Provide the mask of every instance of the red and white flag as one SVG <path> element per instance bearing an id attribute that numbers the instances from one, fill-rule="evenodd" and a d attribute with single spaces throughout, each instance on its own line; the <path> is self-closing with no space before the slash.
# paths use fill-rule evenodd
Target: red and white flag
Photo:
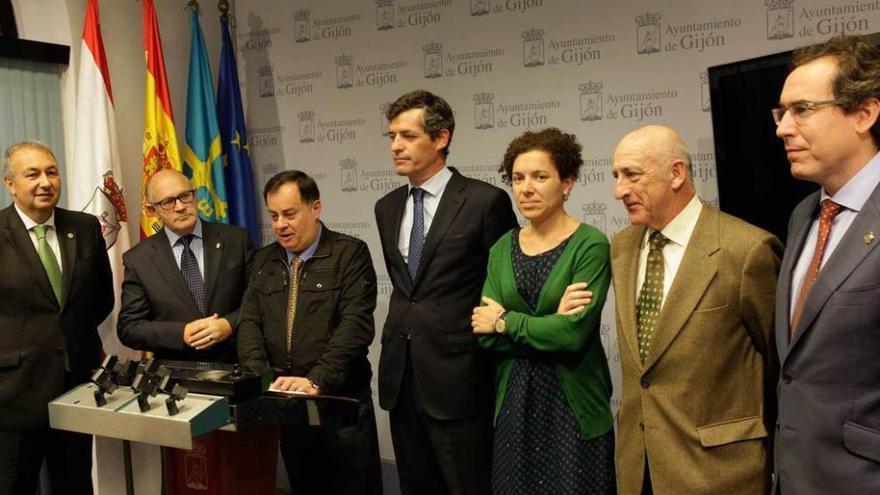
<path id="1" fill-rule="evenodd" d="M 140 358 L 141 353 L 123 346 L 117 337 L 116 328 L 123 275 L 122 254 L 130 247 L 125 200 L 123 192 L 112 93 L 107 62 L 100 30 L 98 0 L 88 0 L 78 67 L 78 80 L 76 94 L 76 125 L 74 131 L 73 159 L 67 168 L 68 203 L 71 207 L 96 216 L 101 224 L 113 273 L 116 301 L 113 311 L 99 328 L 104 349 L 107 354 L 115 354 L 121 359 Z"/>

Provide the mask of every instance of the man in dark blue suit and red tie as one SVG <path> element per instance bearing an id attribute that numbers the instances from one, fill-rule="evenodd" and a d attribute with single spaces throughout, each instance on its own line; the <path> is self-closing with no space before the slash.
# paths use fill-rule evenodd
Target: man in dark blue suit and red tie
<path id="1" fill-rule="evenodd" d="M 775 444 L 775 468 L 778 493 L 793 495 L 880 493 L 880 324 L 880 169 L 880 50 L 862 36 L 840 36 L 823 43 L 795 51 L 793 65 L 773 114 L 795 178 L 817 183 L 821 188 L 801 202 L 794 210 L 789 221 L 788 242 L 776 291 L 776 334 L 781 371 L 777 390 L 779 407 Z"/>

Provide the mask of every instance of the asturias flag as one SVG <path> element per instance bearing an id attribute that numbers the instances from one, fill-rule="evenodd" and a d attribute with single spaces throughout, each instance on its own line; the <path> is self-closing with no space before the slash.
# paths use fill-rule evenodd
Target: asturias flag
<path id="1" fill-rule="evenodd" d="M 258 247 L 262 244 L 257 221 L 257 207 L 252 166 L 249 156 L 248 138 L 242 105 L 236 60 L 230 35 L 227 16 L 223 15 L 221 19 L 221 36 L 222 44 L 218 82 L 217 111 L 225 160 L 225 175 L 229 201 L 229 218 L 231 223 L 246 228 L 250 233 L 252 242 Z"/>
<path id="2" fill-rule="evenodd" d="M 199 23 L 197 8 L 190 7 L 191 39 L 187 107 L 186 144 L 184 155 L 184 173 L 191 178 L 193 185 L 196 189 L 196 206 L 199 216 L 204 220 L 228 223 L 227 204 L 220 130 L 218 125 L 210 67 L 201 27 Z"/>
<path id="3" fill-rule="evenodd" d="M 182 170 L 175 130 L 170 95 L 168 88 L 158 24 L 154 7 L 153 0 L 143 0 L 144 35 L 146 66 L 145 124 L 143 150 L 143 174 L 141 186 L 141 200 L 146 202 L 146 185 L 149 178 L 159 170 L 166 168 L 172 168 L 178 171 Z M 147 216 L 142 208 L 140 219 L 141 239 L 148 237 L 161 229 L 161 221 L 156 217 Z"/>

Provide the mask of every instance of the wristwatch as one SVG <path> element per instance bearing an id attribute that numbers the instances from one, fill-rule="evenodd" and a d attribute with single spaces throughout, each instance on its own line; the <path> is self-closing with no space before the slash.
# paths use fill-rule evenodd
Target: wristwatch
<path id="1" fill-rule="evenodd" d="M 494 320 L 494 332 L 504 334 L 506 330 L 506 321 L 504 317 L 507 311 L 503 310 L 497 314 Z"/>
<path id="2" fill-rule="evenodd" d="M 316 390 L 319 395 L 320 395 L 321 391 L 321 387 L 313 381 L 309 379 L 309 383 L 312 388 Z"/>

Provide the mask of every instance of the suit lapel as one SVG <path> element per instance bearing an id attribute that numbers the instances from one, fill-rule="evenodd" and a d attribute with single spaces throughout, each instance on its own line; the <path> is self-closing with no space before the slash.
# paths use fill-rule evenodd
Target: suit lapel
<path id="1" fill-rule="evenodd" d="M 778 282 L 776 301 L 776 330 L 777 348 L 780 355 L 780 360 L 784 361 L 789 349 L 789 337 L 791 333 L 790 324 L 790 314 L 792 281 L 794 269 L 803 250 L 807 235 L 812 224 L 813 218 L 816 212 L 820 195 L 816 192 L 808 203 L 805 213 L 794 219 L 794 224 L 787 241 L 789 248 L 785 252 L 780 270 L 780 274 Z"/>
<path id="2" fill-rule="evenodd" d="M 56 209 L 55 221 L 56 235 L 60 246 L 62 269 L 62 297 L 66 304 L 71 299 L 74 277 L 77 245 L 76 232 L 74 226 L 69 223 L 66 215 L 61 211 Z"/>
<path id="3" fill-rule="evenodd" d="M 148 240 L 151 244 L 156 253 L 151 258 L 159 274 L 163 277 L 182 303 L 191 310 L 194 315 L 199 315 L 200 311 L 196 305 L 192 295 L 186 285 L 182 274 L 178 266 L 166 234 L 163 228 Z"/>
<path id="4" fill-rule="evenodd" d="M 393 191 L 390 197 L 385 210 L 379 220 L 383 223 L 381 232 L 388 233 L 384 240 L 384 249 L 392 266 L 387 267 L 390 277 L 396 273 L 402 275 L 396 278 L 394 286 L 402 288 L 409 295 L 412 290 L 412 282 L 409 277 L 405 261 L 398 247 L 398 243 L 400 236 L 401 225 L 409 190 L 408 186 L 403 186 Z"/>
<path id="5" fill-rule="evenodd" d="M 612 266 L 614 273 L 616 303 L 620 317 L 621 331 L 617 333 L 623 336 L 624 344 L 629 350 L 629 354 L 633 359 L 637 368 L 641 368 L 642 364 L 638 353 L 636 310 L 636 286 L 641 242 L 646 228 L 642 226 L 635 226 L 624 233 L 615 241 L 619 243 L 615 250 L 616 255 Z"/>
<path id="6" fill-rule="evenodd" d="M 444 191 L 429 230 L 426 235 L 425 242 L 415 282 L 418 282 L 436 251 L 440 241 L 454 221 L 465 202 L 465 181 L 459 173 L 454 171 Z"/>
<path id="7" fill-rule="evenodd" d="M 218 231 L 216 231 L 210 223 L 203 221 L 203 244 L 205 292 L 206 296 L 205 306 L 208 314 L 211 314 L 210 308 L 213 301 L 213 297 L 224 251 L 224 244 L 221 239 Z"/>
<path id="8" fill-rule="evenodd" d="M 717 271 L 717 267 L 711 258 L 719 249 L 718 213 L 704 205 L 685 252 L 654 328 L 650 352 L 645 362 L 644 371 L 649 370 L 659 359 L 674 340 L 693 312 Z"/>
<path id="9" fill-rule="evenodd" d="M 830 297 L 851 273 L 855 270 L 865 257 L 875 249 L 878 243 L 873 242 L 866 244 L 863 240 L 866 233 L 871 232 L 880 233 L 880 187 L 878 187 L 860 211 L 820 271 L 817 279 L 812 288 L 804 305 L 803 311 L 791 343 L 792 347 L 796 345 L 802 335 L 811 324 Z"/>
<path id="10" fill-rule="evenodd" d="M 4 233 L 6 240 L 19 254 L 20 259 L 23 259 L 28 268 L 28 272 L 32 274 L 36 280 L 38 285 L 48 300 L 57 302 L 47 275 L 40 261 L 35 248 L 31 239 L 16 211 L 13 204 L 2 211 L 5 215 L 5 224 Z"/>

